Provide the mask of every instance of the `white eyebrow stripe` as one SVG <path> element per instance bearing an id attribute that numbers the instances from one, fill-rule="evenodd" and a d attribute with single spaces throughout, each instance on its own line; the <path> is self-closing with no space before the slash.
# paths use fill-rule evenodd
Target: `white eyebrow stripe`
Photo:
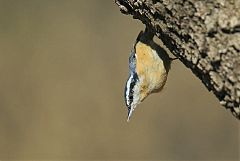
<path id="1" fill-rule="evenodd" d="M 126 98 L 127 104 L 128 106 L 130 102 L 129 101 L 130 87 L 131 82 L 132 82 L 133 77 L 131 74 L 127 82 L 126 87 L 127 91 L 126 89 Z"/>

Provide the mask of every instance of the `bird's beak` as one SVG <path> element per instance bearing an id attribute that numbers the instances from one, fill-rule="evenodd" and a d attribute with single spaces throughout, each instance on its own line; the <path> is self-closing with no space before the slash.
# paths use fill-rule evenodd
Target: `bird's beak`
<path id="1" fill-rule="evenodd" d="M 128 109 L 128 113 L 127 122 L 129 122 L 131 117 L 134 110 L 134 108 L 133 107 L 129 107 Z"/>

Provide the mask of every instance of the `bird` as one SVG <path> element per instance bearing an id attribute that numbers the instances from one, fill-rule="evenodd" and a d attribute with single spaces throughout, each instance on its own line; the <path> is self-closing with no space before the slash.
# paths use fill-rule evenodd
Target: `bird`
<path id="1" fill-rule="evenodd" d="M 154 36 L 153 32 L 146 27 L 145 31 L 140 31 L 130 53 L 129 60 L 129 74 L 128 78 L 126 82 L 124 95 L 125 97 L 125 101 L 128 111 L 127 121 L 129 121 L 136 107 L 148 96 L 153 93 L 157 93 L 161 91 L 166 83 L 169 70 L 170 70 L 171 62 L 178 58 L 170 58 L 166 51 L 156 43 L 153 41 Z"/>

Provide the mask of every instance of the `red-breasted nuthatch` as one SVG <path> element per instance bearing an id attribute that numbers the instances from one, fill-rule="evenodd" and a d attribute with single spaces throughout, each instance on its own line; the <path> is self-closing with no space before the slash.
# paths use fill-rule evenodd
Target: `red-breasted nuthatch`
<path id="1" fill-rule="evenodd" d="M 125 90 L 125 102 L 128 109 L 128 117 L 128 122 L 134 110 L 149 94 L 158 92 L 162 89 L 166 82 L 169 69 L 170 69 L 171 60 L 165 50 L 158 45 L 153 41 L 154 34 L 146 29 L 144 32 L 142 30 L 139 34 L 132 50 L 130 54 L 129 61 L 129 77 L 126 83 Z"/>

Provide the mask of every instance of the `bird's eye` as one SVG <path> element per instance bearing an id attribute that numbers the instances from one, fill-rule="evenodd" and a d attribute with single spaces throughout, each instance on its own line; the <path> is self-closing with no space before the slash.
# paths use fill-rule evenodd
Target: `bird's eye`
<path id="1" fill-rule="evenodd" d="M 136 55 L 134 53 L 132 56 L 132 60 L 130 61 L 135 62 L 136 62 Z"/>

